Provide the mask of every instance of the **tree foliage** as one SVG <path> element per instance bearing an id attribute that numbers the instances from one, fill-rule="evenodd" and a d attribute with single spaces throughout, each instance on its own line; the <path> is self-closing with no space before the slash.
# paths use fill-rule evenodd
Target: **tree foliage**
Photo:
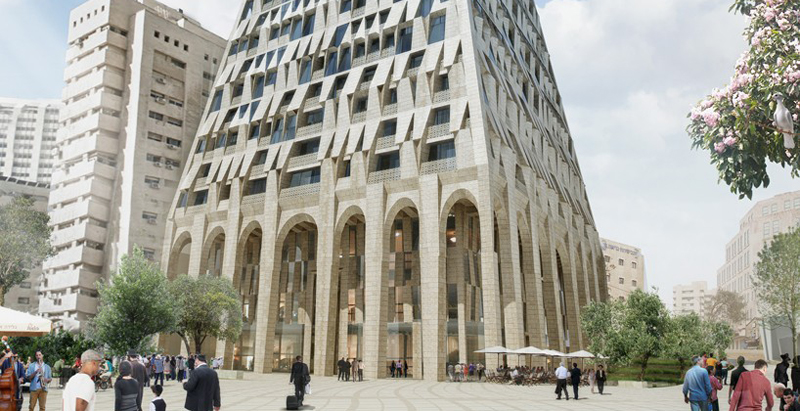
<path id="1" fill-rule="evenodd" d="M 3 305 L 5 293 L 11 288 L 25 280 L 29 276 L 29 271 L 38 265 L 45 259 L 53 254 L 50 239 L 52 229 L 48 225 L 49 217 L 46 213 L 35 210 L 33 200 L 26 197 L 16 197 L 8 204 L 0 206 L 0 261 L 0 306 Z"/>
<path id="2" fill-rule="evenodd" d="M 241 303 L 230 279 L 203 275 L 193 278 L 183 274 L 170 283 L 170 294 L 174 296 L 176 305 L 177 320 L 173 332 L 179 335 L 183 340 L 188 352 L 200 353 L 204 342 L 209 337 L 231 341 L 238 339 L 241 334 L 243 325 Z M 194 346 L 194 351 L 190 348 L 190 339 Z"/>
<path id="3" fill-rule="evenodd" d="M 786 108 L 795 113 L 800 112 L 800 18 L 797 1 L 787 0 L 735 0 L 731 9 L 748 17 L 749 25 L 743 33 L 751 48 L 738 59 L 730 84 L 721 89 L 716 89 L 693 109 L 689 115 L 691 122 L 687 130 L 694 148 L 708 151 L 713 165 L 717 168 L 720 180 L 725 182 L 733 193 L 750 198 L 754 188 L 769 185 L 770 181 L 767 171 L 767 162 L 777 163 L 784 167 L 790 167 L 792 176 L 797 177 L 800 171 L 800 148 L 794 148 L 788 155 L 785 151 L 782 133 L 774 126 L 772 118 L 776 108 L 775 94 L 784 95 Z"/>
<path id="4" fill-rule="evenodd" d="M 115 355 L 123 355 L 128 349 L 144 350 L 148 348 L 154 335 L 172 329 L 176 320 L 174 299 L 169 291 L 166 278 L 159 269 L 145 258 L 142 249 L 135 247 L 133 253 L 122 257 L 118 270 L 110 279 L 110 284 L 99 284 L 100 302 L 97 315 L 92 322 L 93 337 L 108 348 L 108 352 Z"/>
<path id="5" fill-rule="evenodd" d="M 712 299 L 709 308 L 709 318 L 726 321 L 730 324 L 737 324 L 743 322 L 746 318 L 745 312 L 746 304 L 744 298 L 736 292 L 722 290 L 718 290 Z"/>
<path id="6" fill-rule="evenodd" d="M 703 322 L 696 313 L 674 315 L 670 322 L 669 330 L 663 342 L 664 351 L 661 356 L 676 359 L 682 366 L 689 365 L 692 356 L 705 352 L 711 351 L 705 344 L 707 341 L 704 335 Z"/>
<path id="7" fill-rule="evenodd" d="M 11 337 L 9 340 L 9 345 L 15 353 L 19 355 L 21 359 L 34 358 L 36 350 L 41 350 L 46 362 L 52 365 L 56 361 L 61 358 L 65 359 L 69 365 L 73 359 L 80 356 L 85 350 L 98 348 L 96 342 L 87 338 L 82 334 L 73 334 L 61 329 L 57 329 L 47 335 L 39 337 Z"/>
<path id="8" fill-rule="evenodd" d="M 781 233 L 774 236 L 771 243 L 766 244 L 759 254 L 759 261 L 756 265 L 753 277 L 753 283 L 758 299 L 758 308 L 763 318 L 765 325 L 771 328 L 780 327 L 788 327 L 791 331 L 793 342 L 793 358 L 797 357 L 797 333 L 800 328 L 800 227 L 796 227 L 787 233 Z"/>

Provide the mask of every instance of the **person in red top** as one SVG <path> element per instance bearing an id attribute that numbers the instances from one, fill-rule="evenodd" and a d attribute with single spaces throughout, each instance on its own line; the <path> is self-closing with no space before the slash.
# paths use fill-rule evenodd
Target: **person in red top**
<path id="1" fill-rule="evenodd" d="M 774 401 L 771 390 L 771 385 L 766 376 L 767 368 L 767 363 L 763 360 L 757 360 L 753 371 L 743 372 L 740 376 L 732 398 L 730 402 L 730 411 L 761 411 L 764 398 L 766 397 L 767 403 L 766 411 L 771 411 L 774 405 Z"/>

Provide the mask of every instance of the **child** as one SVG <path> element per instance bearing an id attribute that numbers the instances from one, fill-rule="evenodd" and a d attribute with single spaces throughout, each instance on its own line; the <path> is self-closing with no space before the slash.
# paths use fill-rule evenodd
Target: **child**
<path id="1" fill-rule="evenodd" d="M 151 401 L 149 409 L 151 411 L 166 411 L 167 407 L 166 402 L 160 397 L 163 391 L 163 387 L 160 385 L 154 385 L 150 388 L 156 397 Z"/>

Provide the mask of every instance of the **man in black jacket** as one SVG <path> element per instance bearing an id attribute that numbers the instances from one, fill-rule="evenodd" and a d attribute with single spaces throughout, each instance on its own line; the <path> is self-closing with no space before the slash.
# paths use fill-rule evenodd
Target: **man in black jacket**
<path id="1" fill-rule="evenodd" d="M 207 365 L 205 355 L 199 354 L 195 360 L 195 368 L 188 382 L 184 383 L 183 386 L 187 393 L 186 399 L 184 407 L 188 410 L 193 411 L 212 411 L 210 410 L 219 411 L 221 406 L 220 389 L 217 373 Z"/>
<path id="2" fill-rule="evenodd" d="M 598 389 L 600 395 L 603 395 L 604 385 L 606 381 L 607 377 L 607 373 L 604 368 L 603 365 L 599 365 L 596 374 L 596 381 Z"/>
<path id="3" fill-rule="evenodd" d="M 139 359 L 139 357 L 135 350 L 128 350 L 128 360 L 131 364 L 132 368 L 131 377 L 137 380 L 139 388 L 139 394 L 137 400 L 137 405 L 139 410 L 143 410 L 141 405 L 143 396 L 143 389 L 145 385 L 145 381 L 148 377 L 146 368 Z"/>
<path id="4" fill-rule="evenodd" d="M 295 390 L 295 395 L 298 401 L 298 405 L 302 407 L 306 384 L 310 383 L 310 378 L 308 366 L 302 362 L 302 356 L 297 356 L 295 362 L 292 367 L 290 378 L 290 384 L 294 382 Z"/>
<path id="5" fill-rule="evenodd" d="M 582 374 L 581 375 L 581 370 L 577 367 L 577 363 L 573 363 L 573 367 L 570 373 L 571 383 L 573 388 L 574 398 L 577 401 L 579 398 L 578 392 Z"/>
<path id="6" fill-rule="evenodd" d="M 343 356 L 342 359 L 338 361 L 337 365 L 339 371 L 338 376 L 338 380 L 341 381 L 346 379 L 345 374 L 346 362 Z"/>

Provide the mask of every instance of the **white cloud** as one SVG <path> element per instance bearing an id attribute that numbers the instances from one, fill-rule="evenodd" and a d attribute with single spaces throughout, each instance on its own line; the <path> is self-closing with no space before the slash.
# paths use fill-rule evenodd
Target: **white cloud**
<path id="1" fill-rule="evenodd" d="M 689 107 L 711 90 L 727 82 L 736 60 L 745 47 L 741 34 L 745 24 L 743 17 L 727 13 L 731 0 L 551 0 L 540 8 L 541 19 L 547 44 L 586 183 L 590 200 L 601 236 L 642 247 L 645 254 L 649 285 L 658 286 L 663 299 L 671 307 L 672 285 L 699 279 L 715 284 L 716 271 L 723 262 L 725 244 L 738 230 L 738 221 L 753 204 L 749 201 L 741 201 L 724 186 L 717 184 L 717 176 L 705 153 L 692 151 L 685 131 Z M 754 197 L 761 199 L 795 188 L 784 169 L 772 166 L 773 184 L 769 189 L 756 192 Z"/>

